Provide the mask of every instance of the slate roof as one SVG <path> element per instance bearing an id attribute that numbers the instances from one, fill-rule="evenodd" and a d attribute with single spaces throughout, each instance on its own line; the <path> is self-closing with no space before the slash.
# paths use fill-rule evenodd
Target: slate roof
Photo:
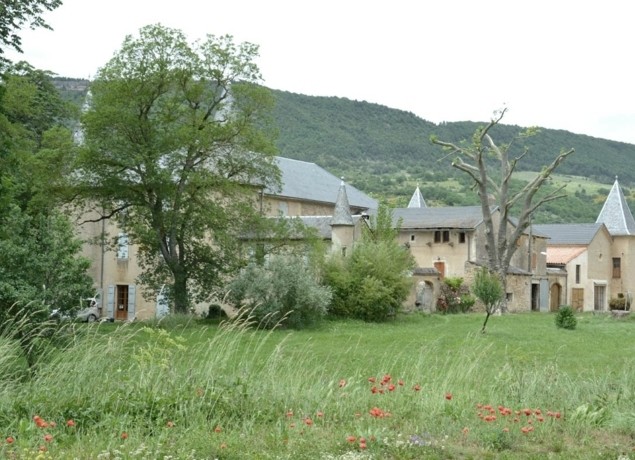
<path id="1" fill-rule="evenodd" d="M 589 245 L 595 236 L 601 230 L 603 223 L 587 223 L 585 224 L 539 224 L 533 225 L 534 229 L 550 238 L 547 245 Z"/>
<path id="2" fill-rule="evenodd" d="M 393 209 L 393 221 L 395 225 L 401 220 L 401 229 L 475 229 L 483 220 L 481 206 L 467 206 L 465 207 L 413 208 L 397 208 Z"/>
<path id="3" fill-rule="evenodd" d="M 596 222 L 605 224 L 610 234 L 615 236 L 624 235 L 635 235 L 635 220 L 628 205 L 619 185 L 617 178 L 601 210 Z"/>
<path id="4" fill-rule="evenodd" d="M 427 207 L 427 206 L 424 199 L 422 194 L 419 188 L 419 186 L 417 186 L 415 191 L 412 196 L 407 207 L 410 208 L 423 208 Z"/>
<path id="5" fill-rule="evenodd" d="M 350 210 L 350 207 L 347 195 L 346 186 L 342 180 L 339 188 L 337 197 L 335 205 L 334 214 L 332 218 L 331 225 L 344 225 L 353 226 L 354 224 Z"/>
<path id="6" fill-rule="evenodd" d="M 265 189 L 267 194 L 302 200 L 306 200 L 327 203 L 336 203 L 337 196 L 341 179 L 330 173 L 314 163 L 290 159 L 282 157 L 276 157 L 276 161 L 281 172 L 282 180 L 281 190 Z M 375 210 L 378 208 L 378 202 L 351 185 L 347 185 L 347 192 L 350 205 L 355 208 Z"/>

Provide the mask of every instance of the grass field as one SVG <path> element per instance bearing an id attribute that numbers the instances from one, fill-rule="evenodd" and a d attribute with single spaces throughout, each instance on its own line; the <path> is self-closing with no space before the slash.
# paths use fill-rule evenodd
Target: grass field
<path id="1" fill-rule="evenodd" d="M 251 331 L 239 324 L 223 326 L 178 318 L 159 323 L 80 325 L 59 332 L 58 349 L 46 353 L 34 372 L 26 371 L 18 347 L 8 339 L 0 340 L 0 458 L 101 459 L 302 459 L 589 458 L 626 459 L 635 457 L 635 320 L 617 320 L 605 315 L 579 315 L 576 331 L 556 329 L 553 314 L 527 313 L 492 317 L 486 334 L 479 333 L 483 315 L 405 315 L 386 325 L 355 322 L 325 322 L 320 328 L 307 331 Z"/>

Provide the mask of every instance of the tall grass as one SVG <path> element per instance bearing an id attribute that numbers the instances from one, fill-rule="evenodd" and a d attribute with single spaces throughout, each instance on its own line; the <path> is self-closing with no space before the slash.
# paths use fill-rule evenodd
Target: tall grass
<path id="1" fill-rule="evenodd" d="M 356 322 L 334 322 L 312 331 L 251 331 L 247 320 L 215 326 L 191 321 L 117 325 L 104 324 L 64 330 L 65 345 L 44 355 L 35 372 L 25 374 L 19 348 L 8 338 L 0 340 L 0 437 L 14 437 L 14 443 L 0 443 L 0 457 L 36 458 L 42 445 L 52 458 L 396 458 L 596 458 L 632 454 L 635 416 L 633 345 L 623 342 L 635 323 L 584 317 L 576 331 L 556 331 L 552 315 L 512 315 L 495 319 L 485 337 L 479 331 L 481 315 L 411 316 L 390 324 L 372 325 Z M 623 348 L 614 350 L 619 360 L 605 356 L 601 365 L 595 355 L 611 344 L 582 347 L 578 344 L 606 334 Z M 57 427 L 38 428 L 32 419 L 36 414 Z M 542 337 L 524 337 L 518 332 L 530 329 Z M 486 421 L 491 405 L 496 419 Z M 572 342 L 576 351 L 575 361 L 569 356 Z M 510 415 L 502 414 L 498 407 L 512 410 Z M 44 441 L 44 434 L 52 434 L 53 441 Z M 70 419 L 75 426 L 64 425 Z"/>

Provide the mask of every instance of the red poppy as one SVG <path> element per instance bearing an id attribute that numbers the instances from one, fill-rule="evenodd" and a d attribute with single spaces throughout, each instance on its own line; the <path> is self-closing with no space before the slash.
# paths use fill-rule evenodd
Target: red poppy
<path id="1" fill-rule="evenodd" d="M 76 425 L 74 421 L 75 420 L 70 419 L 68 421 L 67 419 L 66 426 L 69 427 L 74 427 Z"/>
<path id="2" fill-rule="evenodd" d="M 317 411 L 316 416 L 319 417 L 323 417 L 324 415 L 325 414 L 321 411 Z"/>
<path id="3" fill-rule="evenodd" d="M 382 379 L 382 383 L 387 383 L 391 381 L 391 376 L 388 374 L 386 374 Z"/>
<path id="4" fill-rule="evenodd" d="M 447 400 L 451 400 L 453 396 L 452 393 L 446 393 L 445 395 L 445 399 Z"/>
<path id="5" fill-rule="evenodd" d="M 398 385 L 400 386 L 404 386 L 405 382 L 404 384 L 404 381 L 401 379 L 398 380 Z"/>
<path id="6" fill-rule="evenodd" d="M 370 389 L 373 394 L 375 394 L 379 391 L 377 387 L 376 386 L 372 386 L 371 389 Z"/>
<path id="7" fill-rule="evenodd" d="M 468 427 L 464 427 L 462 431 L 462 432 L 464 435 L 468 435 L 469 431 L 469 428 Z"/>
<path id="8" fill-rule="evenodd" d="M 369 377 L 368 380 L 368 382 L 373 383 L 377 382 L 376 381 L 376 378 L 374 377 Z"/>
<path id="9" fill-rule="evenodd" d="M 214 429 L 214 432 L 219 433 L 223 430 L 222 429 L 218 424 Z"/>
<path id="10" fill-rule="evenodd" d="M 419 384 L 415 384 L 413 387 L 414 392 L 415 391 L 419 391 L 421 390 L 421 386 Z"/>
<path id="11" fill-rule="evenodd" d="M 53 436 L 50 434 L 46 434 L 44 437 L 44 441 L 47 442 L 51 442 L 53 440 Z"/>
<path id="12" fill-rule="evenodd" d="M 15 439 L 13 437 L 9 436 L 6 439 L 6 443 L 9 444 L 11 444 L 15 442 Z"/>
<path id="13" fill-rule="evenodd" d="M 128 439 L 128 433 L 126 432 L 122 432 L 120 437 L 121 437 L 122 440 L 124 440 Z"/>
<path id="14" fill-rule="evenodd" d="M 221 449 L 223 449 L 227 448 L 227 444 L 225 443 L 221 443 L 220 446 Z"/>
<path id="15" fill-rule="evenodd" d="M 293 415 L 293 411 L 289 410 L 288 412 L 287 410 L 286 416 L 288 417 L 292 417 Z"/>
<path id="16" fill-rule="evenodd" d="M 359 448 L 363 450 L 367 448 L 367 444 L 364 442 L 360 442 L 359 444 Z"/>
<path id="17" fill-rule="evenodd" d="M 339 387 L 342 388 L 345 386 L 346 386 L 346 380 L 342 379 L 339 382 Z"/>
<path id="18" fill-rule="evenodd" d="M 175 425 L 173 421 L 168 421 L 166 424 L 167 427 L 169 428 L 173 428 Z"/>
<path id="19" fill-rule="evenodd" d="M 350 437 L 349 435 L 346 439 L 347 442 L 352 443 L 356 442 L 356 437 L 351 435 Z"/>
<path id="20" fill-rule="evenodd" d="M 388 389 L 390 391 L 394 391 L 396 387 L 394 384 L 389 384 Z"/>
<path id="21" fill-rule="evenodd" d="M 307 418 L 304 419 L 304 423 L 308 426 L 309 426 L 313 425 L 313 421 L 312 419 L 307 417 Z"/>

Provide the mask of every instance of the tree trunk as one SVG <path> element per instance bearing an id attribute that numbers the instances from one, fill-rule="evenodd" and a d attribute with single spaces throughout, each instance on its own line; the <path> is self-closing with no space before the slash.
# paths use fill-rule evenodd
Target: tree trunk
<path id="1" fill-rule="evenodd" d="M 489 309 L 487 309 L 486 312 L 486 317 L 483 324 L 481 331 L 483 334 L 486 332 L 486 327 L 488 320 L 491 315 L 491 313 Z"/>
<path id="2" fill-rule="evenodd" d="M 173 291 L 174 299 L 174 313 L 188 313 L 189 309 L 189 301 L 187 287 L 187 278 L 186 274 L 174 272 L 174 279 Z"/>

